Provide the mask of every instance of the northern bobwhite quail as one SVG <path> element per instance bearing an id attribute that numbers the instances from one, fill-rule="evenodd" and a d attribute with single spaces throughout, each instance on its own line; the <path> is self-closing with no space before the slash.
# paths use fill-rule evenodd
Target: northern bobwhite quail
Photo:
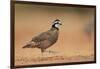
<path id="1" fill-rule="evenodd" d="M 58 19 L 57 19 L 55 20 L 54 21 L 51 28 L 47 31 L 42 33 L 37 36 L 33 38 L 32 39 L 28 44 L 23 47 L 24 48 L 37 48 L 41 49 L 42 54 L 46 49 L 50 47 L 55 43 L 56 43 L 57 39 L 58 41 L 59 30 L 59 26 L 62 25 L 60 20 Z"/>

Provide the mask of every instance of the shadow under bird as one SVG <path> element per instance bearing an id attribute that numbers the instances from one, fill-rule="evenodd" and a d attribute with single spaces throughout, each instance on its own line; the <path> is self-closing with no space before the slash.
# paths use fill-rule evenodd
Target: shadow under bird
<path id="1" fill-rule="evenodd" d="M 23 47 L 24 48 L 37 48 L 41 49 L 41 51 L 42 53 L 46 51 L 46 49 L 50 47 L 54 44 L 55 44 L 58 39 L 59 31 L 59 26 L 62 25 L 60 20 L 58 19 L 54 20 L 54 21 L 51 28 L 47 31 L 46 32 L 42 32 L 42 33 L 38 35 L 33 38 L 32 39 L 28 44 Z"/>

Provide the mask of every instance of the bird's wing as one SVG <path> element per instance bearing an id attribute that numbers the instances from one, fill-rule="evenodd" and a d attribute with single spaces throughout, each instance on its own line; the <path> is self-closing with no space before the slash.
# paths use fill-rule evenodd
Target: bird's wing
<path id="1" fill-rule="evenodd" d="M 51 36 L 51 33 L 50 35 L 49 31 L 45 32 L 44 32 L 33 38 L 32 39 L 28 44 L 23 47 L 24 48 L 30 48 L 34 47 L 39 46 L 42 44 L 42 45 L 45 43 L 49 44 L 48 41 L 48 40 Z M 44 46 L 45 46 L 46 45 L 44 45 Z"/>
<path id="2" fill-rule="evenodd" d="M 48 30 L 48 32 L 44 32 L 37 36 L 31 39 L 33 40 L 30 41 L 38 42 L 46 40 L 49 38 L 50 38 L 51 34 L 49 32 Z"/>

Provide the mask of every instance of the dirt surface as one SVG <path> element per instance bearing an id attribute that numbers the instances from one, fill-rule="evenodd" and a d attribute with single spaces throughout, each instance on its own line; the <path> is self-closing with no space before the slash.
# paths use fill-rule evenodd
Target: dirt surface
<path id="1" fill-rule="evenodd" d="M 94 12 L 94 9 L 92 8 L 81 8 L 69 7 L 45 6 L 25 5 L 27 4 L 16 4 L 15 7 L 15 65 L 30 65 L 41 64 L 58 63 L 62 63 L 79 62 L 90 61 L 94 61 L 94 38 L 93 31 L 91 35 L 87 35 L 84 31 L 84 28 L 87 23 L 91 23 L 91 21 L 94 21 L 94 15 L 93 17 Z M 47 50 L 54 51 L 54 53 L 50 53 L 46 52 L 43 54 L 42 55 L 40 49 L 34 48 L 29 48 L 23 49 L 22 47 L 28 43 L 32 38 L 33 37 L 43 32 L 47 31 L 51 27 L 52 23 L 52 21 L 56 19 L 56 18 L 60 19 L 62 23 L 62 26 L 60 27 L 60 31 L 58 40 L 54 45 L 47 49 Z"/>

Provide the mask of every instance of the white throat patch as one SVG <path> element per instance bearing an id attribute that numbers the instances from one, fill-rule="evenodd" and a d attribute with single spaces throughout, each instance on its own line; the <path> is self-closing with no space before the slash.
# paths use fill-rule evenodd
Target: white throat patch
<path id="1" fill-rule="evenodd" d="M 55 24 L 55 27 L 58 28 L 59 28 L 60 25 L 59 24 Z"/>

